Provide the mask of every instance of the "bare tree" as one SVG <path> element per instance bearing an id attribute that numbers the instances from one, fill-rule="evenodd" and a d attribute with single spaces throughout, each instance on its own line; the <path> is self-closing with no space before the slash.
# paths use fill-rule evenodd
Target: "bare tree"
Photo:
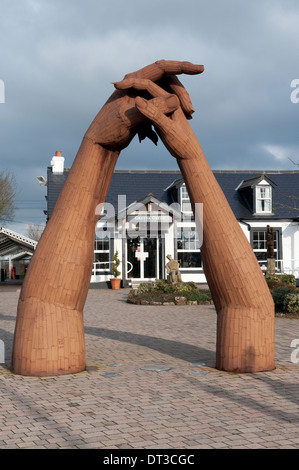
<path id="1" fill-rule="evenodd" d="M 299 163 L 295 163 L 289 156 L 288 158 L 294 165 L 299 166 Z"/>
<path id="2" fill-rule="evenodd" d="M 9 221 L 13 220 L 15 208 L 15 199 L 17 191 L 16 188 L 16 181 L 13 172 L 5 170 L 0 170 L 0 222 Z"/>
<path id="3" fill-rule="evenodd" d="M 31 240 L 39 241 L 44 229 L 44 226 L 40 224 L 36 223 L 34 224 L 29 224 L 28 227 L 28 238 L 33 239 Z"/>

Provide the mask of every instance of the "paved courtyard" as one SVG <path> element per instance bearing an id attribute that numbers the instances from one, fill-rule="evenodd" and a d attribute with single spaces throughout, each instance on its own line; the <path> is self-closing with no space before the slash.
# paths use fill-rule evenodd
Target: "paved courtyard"
<path id="1" fill-rule="evenodd" d="M 0 286 L 0 338 L 5 344 L 6 364 L 0 364 L 0 448 L 89 449 L 218 449 L 299 448 L 299 363 L 291 362 L 291 352 L 296 360 L 296 352 L 291 346 L 292 340 L 299 338 L 299 319 L 276 318 L 276 369 L 271 372 L 248 374 L 237 374 L 221 372 L 215 369 L 216 315 L 213 305 L 195 306 L 136 306 L 125 303 L 128 290 L 90 290 L 85 308 L 85 323 L 87 358 L 87 371 L 78 374 L 46 378 L 16 377 L 9 370 L 17 303 L 21 286 Z M 152 366 L 158 366 L 158 370 L 151 370 Z"/>

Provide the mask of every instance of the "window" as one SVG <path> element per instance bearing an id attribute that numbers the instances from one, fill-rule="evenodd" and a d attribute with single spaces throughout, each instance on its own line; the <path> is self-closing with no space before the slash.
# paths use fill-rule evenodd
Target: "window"
<path id="1" fill-rule="evenodd" d="M 97 237 L 96 237 L 95 241 L 94 252 L 94 260 L 93 262 L 97 265 L 93 266 L 96 271 L 97 272 L 101 272 L 110 271 L 110 266 L 109 262 L 110 254 L 110 240 L 106 238 L 107 239 L 101 239 Z"/>
<path id="2" fill-rule="evenodd" d="M 272 195 L 271 186 L 257 186 L 256 189 L 256 212 L 259 213 L 271 213 L 272 211 Z"/>
<path id="3" fill-rule="evenodd" d="M 196 232 L 196 227 L 182 227 L 178 229 L 177 244 L 177 252 L 178 260 L 180 263 L 180 267 L 184 269 L 197 269 L 202 267 L 201 256 L 197 231 Z"/>
<path id="4" fill-rule="evenodd" d="M 192 208 L 186 186 L 184 185 L 182 186 L 181 187 L 181 211 L 184 212 L 192 212 Z"/>
<path id="5" fill-rule="evenodd" d="M 263 229 L 259 230 L 252 230 L 252 246 L 253 250 L 262 269 L 266 269 L 267 265 L 267 229 Z M 279 260 L 279 230 L 273 230 L 274 240 L 274 256 L 276 260 Z M 279 266 L 276 267 L 279 268 Z"/>

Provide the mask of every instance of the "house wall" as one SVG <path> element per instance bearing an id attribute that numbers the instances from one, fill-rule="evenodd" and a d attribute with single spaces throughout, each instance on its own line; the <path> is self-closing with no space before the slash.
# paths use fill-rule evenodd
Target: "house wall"
<path id="1" fill-rule="evenodd" d="M 255 229 L 264 229 L 269 225 L 281 231 L 281 254 L 280 259 L 282 260 L 281 265 L 282 272 L 287 273 L 294 274 L 297 279 L 299 278 L 299 223 L 291 221 L 259 221 L 245 220 L 244 223 L 240 222 L 240 225 L 249 243 L 251 232 Z M 175 224 L 171 224 L 168 231 L 164 236 L 165 250 L 165 263 L 167 262 L 166 255 L 170 254 L 175 259 L 177 253 L 174 241 L 175 229 Z M 115 238 L 111 244 L 111 258 L 117 249 L 121 262 L 118 268 L 121 272 L 120 278 L 125 279 L 125 274 L 122 261 L 124 255 L 126 264 L 126 258 L 127 254 L 122 252 L 126 245 L 121 238 Z M 206 279 L 203 270 L 194 270 L 190 271 L 182 269 L 181 272 L 183 282 L 192 281 L 198 283 L 206 283 Z M 97 282 L 107 284 L 111 277 L 111 273 L 103 273 L 91 277 L 91 282 Z M 186 225 L 183 223 L 178 223 L 178 227 Z M 186 224 L 189 225 L 195 225 L 194 222 Z M 246 224 L 251 226 L 249 231 Z"/>
<path id="2" fill-rule="evenodd" d="M 280 258 L 282 262 L 281 265 L 281 272 L 295 275 L 298 280 L 299 276 L 299 222 L 289 221 L 257 221 L 248 220 L 244 222 L 250 223 L 251 230 L 258 229 L 264 229 L 268 224 L 271 227 L 281 230 L 281 254 Z M 241 226 L 249 242 L 250 242 L 250 232 L 245 224 L 240 223 Z"/>
<path id="3" fill-rule="evenodd" d="M 270 226 L 281 230 L 281 239 L 282 243 L 281 250 L 282 272 L 287 273 L 294 274 L 297 279 L 299 278 L 299 223 L 295 222 L 287 221 L 282 222 L 272 221 L 257 222 L 253 221 L 244 221 L 250 224 L 251 230 L 258 229 L 264 229 L 269 224 Z M 182 269 L 182 281 L 187 282 L 192 281 L 198 283 L 206 283 L 206 279 L 203 270 L 198 270 L 189 271 Z M 175 258 L 176 252 L 174 244 L 174 225 L 171 225 L 169 231 L 165 235 L 165 255 L 170 254 Z M 121 239 L 114 239 L 113 244 L 112 242 L 114 252 L 118 250 L 120 260 L 122 260 L 123 254 L 123 240 Z M 111 274 L 107 273 L 105 273 L 91 277 L 91 282 L 99 282 L 106 283 L 111 279 Z M 241 222 L 240 225 L 249 243 L 250 243 L 250 232 L 247 225 Z M 122 272 L 120 278 L 125 279 L 125 274 L 123 271 L 123 263 L 121 263 L 118 269 Z M 126 252 L 125 255 L 125 261 L 126 259 Z"/>

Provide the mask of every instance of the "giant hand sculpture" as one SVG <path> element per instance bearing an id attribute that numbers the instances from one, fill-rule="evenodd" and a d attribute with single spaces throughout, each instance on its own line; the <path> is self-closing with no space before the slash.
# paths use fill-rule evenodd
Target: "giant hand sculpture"
<path id="1" fill-rule="evenodd" d="M 138 131 L 141 139 L 147 135 L 155 141 L 155 136 L 143 115 L 135 106 L 136 92 L 116 90 L 95 118 L 85 135 L 71 169 L 29 266 L 19 299 L 13 346 L 12 365 L 13 371 L 18 374 L 43 376 L 78 372 L 85 369 L 85 347 L 83 317 L 83 310 L 89 287 L 93 257 L 93 250 L 95 233 L 94 228 L 98 218 L 95 213 L 97 205 L 104 202 L 114 168 L 120 151 L 128 145 Z M 156 109 L 167 114 L 172 112 L 180 105 L 188 118 L 193 111 L 189 97 L 185 89 L 176 83 L 172 85 L 171 94 L 159 87 L 154 83 L 166 76 L 183 73 L 194 74 L 203 72 L 203 67 L 184 62 L 168 61 L 159 61 L 132 74 L 126 75 L 127 80 L 135 78 L 146 80 L 147 85 L 143 87 L 142 95 L 153 99 L 153 103 Z"/>
<path id="2" fill-rule="evenodd" d="M 156 130 L 167 148 L 176 159 L 183 175 L 193 207 L 196 212 L 196 203 L 203 203 L 203 244 L 201 248 L 204 270 L 213 298 L 217 313 L 217 329 L 216 368 L 228 371 L 249 372 L 268 370 L 275 368 L 274 349 L 274 306 L 272 297 L 253 251 L 233 213 L 206 160 L 200 145 L 181 109 L 176 110 L 167 118 L 153 103 L 137 96 L 136 101 L 137 109 L 154 124 Z M 119 89 L 125 90 L 134 87 L 139 90 L 147 86 L 147 82 L 135 78 L 122 81 L 114 85 Z M 172 83 L 177 84 L 177 77 L 167 77 L 168 86 Z"/>

